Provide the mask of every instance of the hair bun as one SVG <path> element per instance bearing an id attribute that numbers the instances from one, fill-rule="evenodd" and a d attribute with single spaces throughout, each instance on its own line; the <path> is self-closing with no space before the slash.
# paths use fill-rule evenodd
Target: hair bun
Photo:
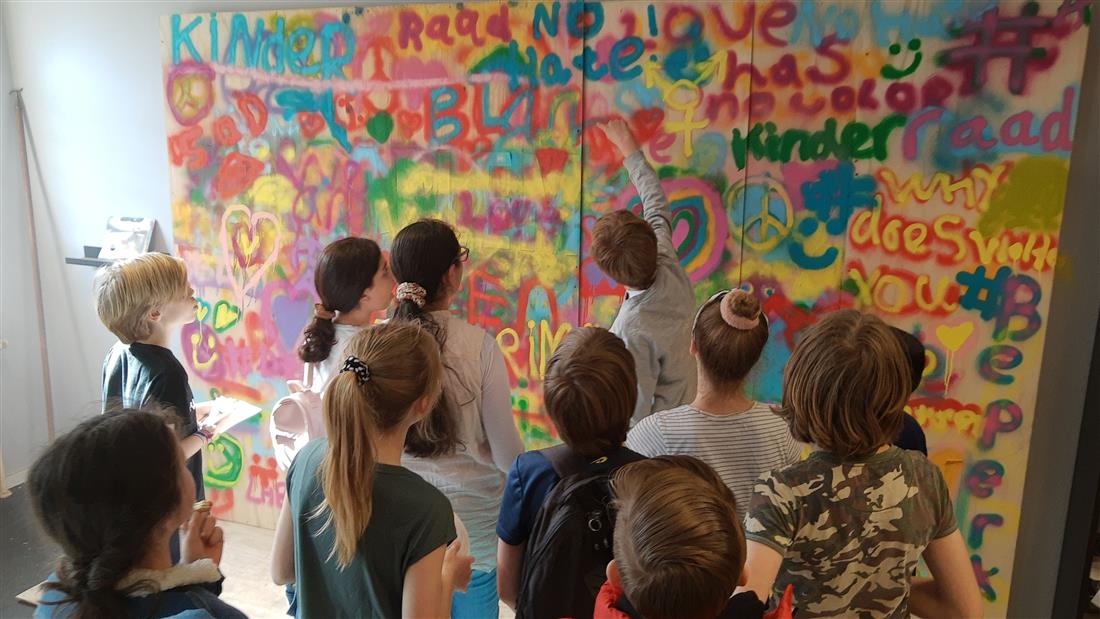
<path id="1" fill-rule="evenodd" d="M 750 330 L 758 326 L 761 313 L 760 304 L 754 295 L 742 289 L 734 289 L 725 295 L 720 302 L 720 312 L 724 321 L 733 328 L 741 330 Z"/>

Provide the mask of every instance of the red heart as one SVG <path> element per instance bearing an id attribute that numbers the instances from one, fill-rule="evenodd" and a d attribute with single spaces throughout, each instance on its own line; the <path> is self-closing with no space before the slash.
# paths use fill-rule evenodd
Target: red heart
<path id="1" fill-rule="evenodd" d="M 213 181 L 213 186 L 219 198 L 224 200 L 232 197 L 249 188 L 254 180 L 260 175 L 263 170 L 264 165 L 256 159 L 237 152 L 232 152 L 224 159 Z"/>
<path id="2" fill-rule="evenodd" d="M 412 138 L 422 125 L 423 121 L 421 114 L 406 110 L 402 110 L 397 113 L 396 119 L 397 124 L 403 136 L 407 139 Z"/>
<path id="3" fill-rule="evenodd" d="M 298 112 L 297 117 L 303 135 L 308 139 L 314 138 L 319 132 L 325 128 L 326 122 L 322 115 L 317 112 Z"/>
<path id="4" fill-rule="evenodd" d="M 636 140 L 640 143 L 646 142 L 652 138 L 660 131 L 665 115 L 664 111 L 660 108 L 639 109 L 632 114 L 630 123 L 632 126 Z"/>
<path id="5" fill-rule="evenodd" d="M 540 148 L 535 150 L 535 155 L 539 165 L 541 173 L 546 174 L 553 172 L 558 172 L 563 170 L 568 159 L 568 152 L 563 149 L 557 148 Z"/>

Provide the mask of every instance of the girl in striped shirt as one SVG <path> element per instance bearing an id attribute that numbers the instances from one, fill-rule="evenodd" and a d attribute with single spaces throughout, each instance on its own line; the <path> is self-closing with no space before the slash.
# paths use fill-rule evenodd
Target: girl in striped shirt
<path id="1" fill-rule="evenodd" d="M 792 436 L 785 421 L 776 415 L 769 405 L 749 399 L 744 390 L 745 380 L 759 359 L 768 339 L 769 325 L 757 299 L 750 293 L 740 289 L 720 291 L 706 301 L 699 309 L 692 327 L 691 351 L 696 360 L 698 379 L 697 394 L 692 402 L 645 418 L 630 431 L 627 441 L 628 448 L 647 456 L 686 454 L 698 458 L 712 467 L 735 495 L 739 515 L 743 516 L 750 499 L 754 481 L 763 473 L 799 459 L 802 447 Z"/>

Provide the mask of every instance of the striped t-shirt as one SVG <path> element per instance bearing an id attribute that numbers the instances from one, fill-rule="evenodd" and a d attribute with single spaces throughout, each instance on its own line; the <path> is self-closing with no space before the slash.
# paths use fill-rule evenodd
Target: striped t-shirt
<path id="1" fill-rule="evenodd" d="M 629 433 L 626 444 L 629 448 L 648 457 L 663 455 L 689 455 L 698 458 L 712 467 L 731 490 L 736 498 L 738 514 L 743 517 L 750 500 L 754 483 L 760 475 L 775 468 L 798 461 L 803 447 L 791 435 L 786 422 L 775 414 L 768 405 L 755 401 L 750 409 L 733 414 L 713 415 L 686 404 L 642 419 Z"/>

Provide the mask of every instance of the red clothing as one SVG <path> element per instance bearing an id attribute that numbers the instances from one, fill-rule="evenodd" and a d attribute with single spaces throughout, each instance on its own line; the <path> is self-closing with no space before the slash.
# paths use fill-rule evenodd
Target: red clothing
<path id="1" fill-rule="evenodd" d="M 731 597 L 729 603 L 717 619 L 792 619 L 792 608 L 793 588 L 788 586 L 778 608 L 765 614 L 766 606 L 760 602 L 753 592 L 745 592 Z M 604 583 L 596 599 L 593 619 L 640 619 L 641 615 L 637 614 L 623 594 L 623 590 L 609 581 Z"/>

